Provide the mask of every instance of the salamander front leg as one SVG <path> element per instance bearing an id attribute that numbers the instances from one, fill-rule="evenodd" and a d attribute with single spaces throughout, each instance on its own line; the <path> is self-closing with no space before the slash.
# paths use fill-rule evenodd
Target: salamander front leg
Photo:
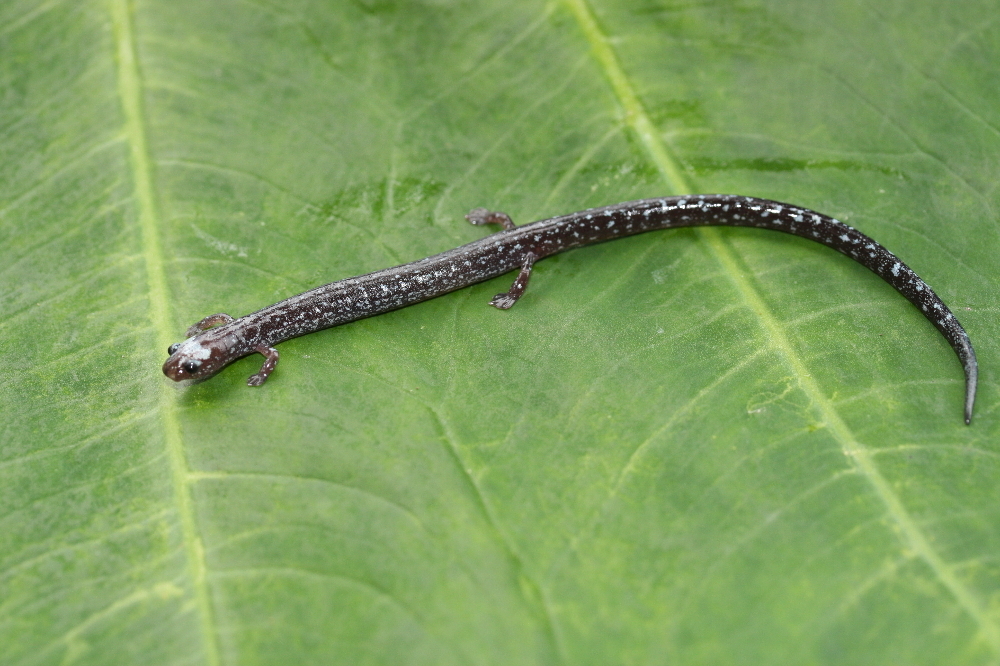
<path id="1" fill-rule="evenodd" d="M 500 309 L 508 309 L 513 306 L 525 291 L 529 281 L 533 264 L 538 257 L 532 252 L 528 252 L 525 256 L 519 273 L 508 292 L 496 295 L 489 304 Z"/>
<path id="2" fill-rule="evenodd" d="M 265 361 L 260 370 L 255 374 L 250 376 L 247 382 L 248 386 L 260 386 L 264 384 L 268 377 L 275 368 L 279 359 L 279 354 L 276 349 L 262 345 L 255 347 L 255 351 L 265 356 Z"/>
<path id="3" fill-rule="evenodd" d="M 511 219 L 506 213 L 494 211 L 490 211 L 484 208 L 476 208 L 471 211 L 465 216 L 468 221 L 475 225 L 498 224 L 502 225 L 504 230 L 512 230 L 516 226 Z"/>
<path id="4" fill-rule="evenodd" d="M 235 320 L 229 315 L 224 313 L 218 313 L 209 316 L 190 326 L 186 333 L 186 337 L 191 337 L 212 327 L 218 325 L 231 323 Z"/>

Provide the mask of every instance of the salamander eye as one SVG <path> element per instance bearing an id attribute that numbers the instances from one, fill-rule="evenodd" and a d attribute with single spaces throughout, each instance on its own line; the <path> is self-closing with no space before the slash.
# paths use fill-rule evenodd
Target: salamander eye
<path id="1" fill-rule="evenodd" d="M 180 343 L 173 343 L 175 344 L 171 344 L 168 348 L 168 353 L 169 355 L 173 355 L 177 350 L 180 347 Z"/>
<path id="2" fill-rule="evenodd" d="M 200 364 L 190 361 L 181 364 L 183 369 L 190 374 L 195 374 L 198 369 Z"/>

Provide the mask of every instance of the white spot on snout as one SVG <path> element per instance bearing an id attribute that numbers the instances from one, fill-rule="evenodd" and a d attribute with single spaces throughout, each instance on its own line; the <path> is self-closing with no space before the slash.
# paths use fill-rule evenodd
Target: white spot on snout
<path id="1" fill-rule="evenodd" d="M 180 353 L 187 358 L 201 360 L 207 360 L 210 356 L 210 349 L 199 344 L 196 340 L 192 338 L 181 344 L 176 353 Z"/>

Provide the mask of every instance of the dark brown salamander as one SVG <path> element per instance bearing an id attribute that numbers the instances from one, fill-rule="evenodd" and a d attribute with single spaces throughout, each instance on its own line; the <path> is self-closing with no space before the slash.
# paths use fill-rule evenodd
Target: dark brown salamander
<path id="1" fill-rule="evenodd" d="M 247 380 L 250 386 L 262 386 L 280 358 L 273 345 L 292 338 L 418 303 L 500 275 L 519 267 L 520 271 L 509 292 L 495 296 L 491 304 L 502 309 L 510 308 L 525 291 L 535 261 L 573 248 L 658 229 L 715 225 L 766 228 L 800 236 L 824 244 L 854 259 L 880 276 L 920 309 L 950 343 L 964 366 L 966 380 L 965 421 L 970 424 L 976 390 L 978 369 L 975 354 L 964 328 L 928 285 L 893 254 L 867 236 L 828 216 L 784 203 L 735 195 L 690 195 L 629 202 L 570 214 L 516 227 L 507 215 L 476 208 L 466 218 L 474 224 L 502 223 L 504 230 L 482 239 L 418 261 L 335 282 L 310 290 L 238 319 L 220 313 L 205 318 L 188 329 L 186 341 L 169 346 L 170 357 L 163 366 L 164 374 L 177 381 L 210 377 L 231 362 L 256 352 L 267 358 L 261 369 Z"/>

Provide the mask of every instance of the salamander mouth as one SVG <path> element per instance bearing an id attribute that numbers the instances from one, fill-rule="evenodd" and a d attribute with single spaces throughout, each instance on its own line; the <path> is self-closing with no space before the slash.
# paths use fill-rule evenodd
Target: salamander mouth
<path id="1" fill-rule="evenodd" d="M 169 357 L 162 367 L 163 374 L 174 381 L 183 381 L 193 378 L 190 376 L 183 376 L 183 374 L 180 370 L 179 360 L 173 357 Z"/>

